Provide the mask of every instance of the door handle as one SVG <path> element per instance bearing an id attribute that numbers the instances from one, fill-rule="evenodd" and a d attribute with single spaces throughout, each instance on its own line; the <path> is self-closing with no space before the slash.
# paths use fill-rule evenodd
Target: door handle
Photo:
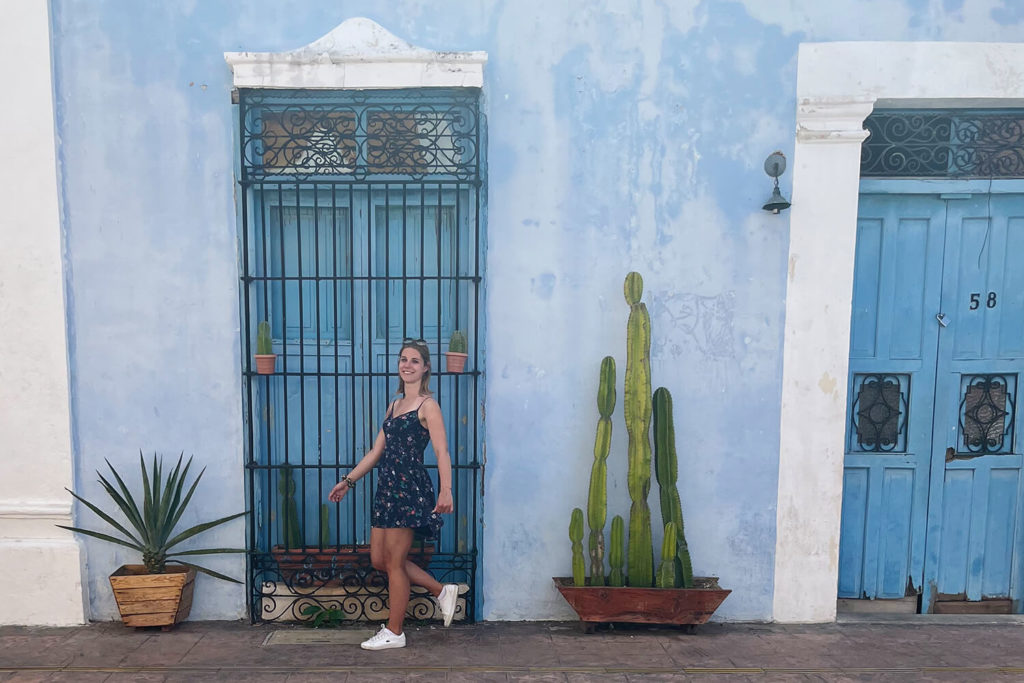
<path id="1" fill-rule="evenodd" d="M 937 320 L 941 327 L 945 328 L 949 325 L 950 319 L 944 313 L 940 312 L 935 316 Z"/>
<path id="2" fill-rule="evenodd" d="M 952 447 L 947 447 L 945 455 L 945 462 L 952 462 L 955 458 L 955 449 Z"/>

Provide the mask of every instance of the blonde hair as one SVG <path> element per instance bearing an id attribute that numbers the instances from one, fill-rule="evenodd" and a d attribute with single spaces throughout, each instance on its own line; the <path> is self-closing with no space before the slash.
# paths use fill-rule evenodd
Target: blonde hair
<path id="1" fill-rule="evenodd" d="M 426 369 L 422 377 L 421 382 L 419 396 L 426 396 L 433 395 L 429 388 L 429 382 L 431 375 L 431 365 L 429 349 L 425 342 L 411 341 L 403 344 L 399 352 L 399 357 L 407 349 L 412 349 L 418 352 L 426 367 Z M 397 390 L 396 394 L 405 394 L 405 386 L 403 378 L 399 377 Z"/>

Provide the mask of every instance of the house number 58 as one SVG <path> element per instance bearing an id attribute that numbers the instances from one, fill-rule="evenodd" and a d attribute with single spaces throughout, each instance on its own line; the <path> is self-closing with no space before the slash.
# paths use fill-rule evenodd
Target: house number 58
<path id="1" fill-rule="evenodd" d="M 981 305 L 981 293 L 970 293 L 970 310 L 977 310 Z M 997 304 L 997 292 L 988 292 L 985 302 L 986 308 L 995 308 Z"/>

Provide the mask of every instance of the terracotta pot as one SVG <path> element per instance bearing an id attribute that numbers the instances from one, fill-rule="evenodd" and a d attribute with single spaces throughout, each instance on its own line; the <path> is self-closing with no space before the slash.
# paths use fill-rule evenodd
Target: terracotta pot
<path id="1" fill-rule="evenodd" d="M 690 625 L 704 624 L 732 591 L 718 588 L 716 577 L 693 577 L 696 585 L 709 587 L 683 588 L 644 588 L 595 586 L 575 587 L 571 578 L 557 577 L 553 581 L 560 592 L 582 621 L 589 624 L 615 622 Z"/>
<path id="2" fill-rule="evenodd" d="M 463 372 L 468 354 L 448 351 L 450 352 L 445 352 L 447 369 L 450 372 L 455 373 L 459 373 Z"/>
<path id="3" fill-rule="evenodd" d="M 256 362 L 256 369 L 258 374 L 265 375 L 273 374 L 275 372 L 276 364 L 276 354 L 253 354 Z"/>
<path id="4" fill-rule="evenodd" d="M 338 580 L 341 576 L 359 570 L 366 570 L 371 567 L 369 544 L 326 548 L 312 547 L 287 549 L 282 546 L 274 546 L 271 550 L 271 555 L 277 563 L 282 580 L 303 585 L 327 585 Z M 409 560 L 424 569 L 428 568 L 435 548 L 433 544 L 414 544 L 409 553 Z"/>
<path id="5" fill-rule="evenodd" d="M 109 578 L 123 623 L 131 627 L 160 626 L 167 628 L 186 619 L 190 611 L 196 573 L 195 569 L 178 565 L 168 565 L 164 574 L 149 574 L 144 565 L 124 565 L 114 572 Z"/>

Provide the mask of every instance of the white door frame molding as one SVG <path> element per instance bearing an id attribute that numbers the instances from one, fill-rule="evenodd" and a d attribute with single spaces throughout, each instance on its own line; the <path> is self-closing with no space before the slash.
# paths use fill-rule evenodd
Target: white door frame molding
<path id="1" fill-rule="evenodd" d="M 72 523 L 72 498 L 63 488 L 72 487 L 73 473 L 64 272 L 56 158 L 49 6 L 48 2 L 19 2 L 4 10 L 4 22 L 0 22 L 0 76 L 11 93 L 18 93 L 16 104 L 0 108 L 0 129 L 8 132 L 5 163 L 0 168 L 0 202 L 6 209 L 0 228 L 0 317 L 5 327 L 0 339 L 0 557 L 0 605 L 0 624 L 67 625 L 84 623 L 86 601 L 83 592 L 83 556 L 74 535 L 53 525 Z"/>
<path id="2" fill-rule="evenodd" d="M 874 107 L 1024 107 L 1024 43 L 839 42 L 801 44 L 798 58 L 797 109 L 782 387 L 773 618 L 779 622 L 823 622 L 835 620 L 838 568 L 850 323 L 861 142 L 866 136 L 862 123 Z"/>

